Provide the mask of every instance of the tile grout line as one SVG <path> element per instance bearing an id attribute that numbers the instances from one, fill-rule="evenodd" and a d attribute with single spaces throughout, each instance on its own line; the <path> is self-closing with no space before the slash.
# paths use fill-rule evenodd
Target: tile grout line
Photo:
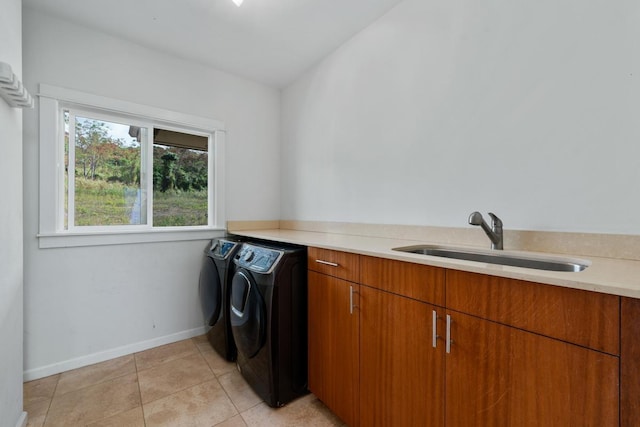
<path id="1" fill-rule="evenodd" d="M 106 383 L 110 381 L 118 379 L 131 374 L 132 373 L 123 373 L 125 374 L 118 375 L 112 378 L 104 379 L 94 383 L 82 386 L 78 388 L 75 388 L 60 395 L 61 396 L 77 391 L 81 390 L 98 385 Z M 74 371 L 72 370 L 70 371 L 66 371 L 59 373 L 60 377 L 56 386 L 56 391 L 59 382 L 63 374 Z M 116 359 L 110 359 L 103 362 L 96 363 L 95 365 L 111 361 Z M 123 358 L 130 355 L 124 355 Z M 132 352 L 131 356 L 135 355 Z M 134 358 L 134 363 L 135 365 L 135 356 Z M 137 372 L 137 366 L 136 368 L 136 374 Z M 88 365 L 91 366 L 93 365 Z M 79 368 L 82 369 L 84 368 Z"/>
<path id="2" fill-rule="evenodd" d="M 237 415 L 240 415 L 245 425 L 247 424 L 238 408 L 226 389 L 219 380 L 218 374 L 217 376 L 209 364 L 204 357 L 203 350 L 197 345 L 198 350 L 205 361 L 205 362 L 214 376 L 215 379 L 224 393 L 227 397 L 235 409 L 237 413 L 230 417 L 218 423 L 218 425 L 229 420 Z M 229 371 L 219 376 L 221 376 L 225 375 L 233 371 Z"/>
<path id="3" fill-rule="evenodd" d="M 219 378 L 215 373 L 209 364 L 204 357 L 203 351 L 196 343 L 196 346 L 201 356 L 204 360 L 214 377 L 214 378 L 235 409 L 237 413 L 215 425 L 219 425 L 229 420 L 237 415 L 240 415 L 245 425 L 247 424 L 240 412 L 235 403 L 231 398 L 224 386 L 220 383 Z M 194 343 L 195 345 L 195 340 Z"/>
<path id="4" fill-rule="evenodd" d="M 214 376 L 214 377 L 229 400 L 237 412 L 238 413 L 232 416 L 233 417 L 228 418 L 225 420 L 221 421 L 221 423 L 229 420 L 237 415 L 240 415 L 242 419 L 244 424 L 247 425 L 247 423 L 242 414 L 229 394 L 226 389 L 222 384 L 219 379 L 219 378 L 218 374 L 217 376 L 205 358 L 205 362 L 211 371 Z M 203 358 L 204 360 L 204 355 L 202 354 L 203 352 L 200 347 L 197 346 L 198 350 Z M 228 371 L 230 372 L 226 372 L 220 376 L 223 376 L 228 374 L 232 372 L 233 371 Z M 257 403 L 256 405 L 253 406 L 257 406 Z"/>
<path id="5" fill-rule="evenodd" d="M 52 404 L 59 382 L 61 378 L 62 374 L 58 374 L 58 378 L 55 385 L 54 390 L 49 401 L 49 405 L 48 405 L 42 425 L 43 427 L 46 425 L 47 419 L 49 416 L 49 412 L 51 408 Z"/>
<path id="6" fill-rule="evenodd" d="M 256 407 L 262 404 L 263 403 L 265 403 L 264 400 L 261 400 L 254 404 L 254 405 L 247 408 L 243 411 L 241 412 L 229 394 L 226 389 L 219 380 L 217 376 L 216 377 L 216 378 L 220 384 L 220 385 L 222 389 L 225 393 L 238 413 L 237 415 L 240 415 L 245 425 L 247 426 L 249 425 L 247 421 L 244 417 L 243 414 Z M 233 374 L 233 371 L 229 371 L 221 375 L 222 376 Z M 243 379 L 244 381 L 244 376 Z"/>
<path id="7" fill-rule="evenodd" d="M 194 355 L 194 353 L 190 353 L 174 358 L 169 358 L 169 360 L 164 360 L 149 367 L 139 370 L 141 372 L 148 371 L 146 370 L 153 369 L 166 363 L 169 363 L 174 361 L 183 359 Z M 157 348 L 163 347 L 165 346 L 161 346 L 150 349 L 141 352 L 133 353 L 135 355 L 135 354 L 143 353 L 147 351 L 156 349 Z M 200 354 L 200 351 L 196 344 L 197 355 L 198 354 Z M 136 370 L 138 371 L 137 363 L 137 359 L 133 358 L 136 360 Z"/>
<path id="8" fill-rule="evenodd" d="M 139 395 L 140 391 L 138 378 L 137 371 L 137 365 L 135 361 L 135 352 L 127 355 L 121 356 L 121 358 L 131 356 L 133 360 L 134 364 L 135 372 L 118 375 L 114 377 L 91 384 L 75 388 L 67 392 L 60 395 L 60 397 L 76 392 L 105 384 L 109 382 L 115 381 L 124 377 L 135 374 Z M 91 422 L 92 423 L 103 421 L 136 408 L 134 407 L 121 411 Z M 72 372 L 70 371 L 66 371 L 61 373 L 57 384 L 56 385 L 56 391 L 64 373 L 67 372 Z M 140 401 L 140 405 L 142 409 L 142 404 Z M 111 359 L 106 362 L 116 359 Z M 144 417 L 144 411 L 143 414 Z"/>
<path id="9" fill-rule="evenodd" d="M 139 373 L 148 369 L 152 369 L 165 363 L 170 362 L 174 360 L 179 360 L 191 356 L 191 354 L 181 357 L 163 362 L 145 369 L 140 370 L 138 366 L 138 362 L 136 354 L 143 352 L 136 352 L 132 353 L 134 360 L 139 397 L 140 397 L 140 404 L 142 412 L 144 426 L 147 427 L 145 409 L 145 405 L 160 399 L 158 399 L 145 403 L 143 400 L 141 390 Z M 190 341 L 196 348 L 201 356 L 199 349 L 191 337 Z M 188 389 L 188 388 L 180 390 L 170 394 L 169 396 L 184 390 Z M 204 362 L 206 362 L 203 357 Z M 152 349 L 148 349 L 147 351 Z"/>
<path id="10" fill-rule="evenodd" d="M 245 410 L 245 411 L 239 413 L 245 425 L 249 426 L 247 419 L 245 419 L 243 414 L 260 405 L 265 402 L 263 401 L 261 401 L 246 409 Z"/>
<path id="11" fill-rule="evenodd" d="M 115 412 L 94 420 L 90 420 L 88 425 L 90 425 L 107 420 L 137 408 L 137 406 L 133 406 L 126 409 L 119 410 Z M 137 373 L 130 373 L 128 374 L 116 377 L 107 381 L 105 381 L 86 387 L 82 387 L 62 395 L 60 396 L 65 396 L 74 392 L 81 391 L 91 387 L 95 387 L 100 386 L 108 382 L 115 381 L 124 377 L 136 374 L 136 384 L 137 382 Z M 140 407 L 142 406 L 140 403 Z M 139 384 L 138 389 L 139 391 Z"/>
<path id="12" fill-rule="evenodd" d="M 138 393 L 140 400 L 140 406 L 142 411 L 143 419 L 143 423 L 145 427 L 146 427 L 146 420 L 144 408 L 144 403 L 143 405 L 142 398 L 140 384 L 138 367 L 137 358 L 135 357 L 135 353 L 132 353 L 134 359 L 134 363 L 136 375 L 136 381 L 138 389 Z"/>
<path id="13" fill-rule="evenodd" d="M 144 403 L 142 401 L 142 395 L 141 398 L 141 404 L 143 407 L 143 413 L 144 411 L 144 405 L 149 404 L 184 391 L 189 389 L 206 383 L 213 380 L 205 380 L 198 383 L 190 385 L 184 388 L 175 391 L 169 394 Z M 201 354 L 198 354 L 209 369 L 213 375 L 213 379 L 217 380 L 217 378 L 204 358 Z M 168 361 L 171 362 L 189 357 L 194 356 L 194 353 L 186 356 Z M 155 368 L 156 366 L 142 370 L 143 372 L 147 370 Z M 139 380 L 138 382 L 139 389 L 140 391 Z M 139 394 L 141 395 L 141 390 Z"/>
<path id="14" fill-rule="evenodd" d="M 196 387 L 211 381 L 215 380 L 218 384 L 229 400 L 235 409 L 237 413 L 230 417 L 222 421 L 216 425 L 227 421 L 237 415 L 241 415 L 240 412 L 231 398 L 228 394 L 226 390 L 220 382 L 217 375 L 213 371 L 211 367 L 204 357 L 203 351 L 201 349 L 191 337 L 192 342 L 195 346 L 197 350 L 197 353 L 186 355 L 182 357 L 175 359 L 171 360 L 171 361 L 183 359 L 198 354 L 209 370 L 213 376 L 213 379 L 203 381 L 197 384 L 190 385 L 190 386 L 183 389 L 177 390 L 172 393 L 146 403 L 142 403 L 142 395 L 141 398 L 141 404 L 143 411 L 143 417 L 144 415 L 144 406 L 153 402 L 175 395 L 191 388 Z M 152 369 L 156 366 L 149 368 L 146 369 Z M 146 417 L 145 419 L 145 427 L 146 427 Z M 137 363 L 136 365 L 136 371 L 137 369 Z M 162 365 L 160 364 L 155 366 Z"/>
<path id="15" fill-rule="evenodd" d="M 224 386 L 220 382 L 218 377 L 216 377 L 216 380 L 227 397 L 237 412 L 238 415 L 241 415 L 241 413 L 236 405 L 236 404 L 231 397 Z M 243 421 L 244 423 L 244 418 Z"/>
<path id="16" fill-rule="evenodd" d="M 191 357 L 197 354 L 206 365 L 215 380 L 237 413 L 220 422 L 227 421 L 239 414 L 245 425 L 248 425 L 236 404 L 218 378 L 233 372 L 233 370 L 223 373 L 219 377 L 215 372 L 204 356 L 204 350 L 196 344 L 192 337 L 191 340 L 192 344 L 196 347 L 197 351 L 174 359 L 168 360 L 146 369 L 140 370 L 136 354 L 141 352 L 135 352 L 130 354 L 133 359 L 140 403 L 142 411 L 144 427 L 147 426 L 145 414 L 145 405 L 176 394 L 197 386 L 207 383 L 212 380 L 206 380 L 174 392 L 166 396 L 144 403 L 142 397 L 139 373 L 156 367 L 166 363 Z M 81 390 L 121 378 L 132 373 L 119 375 L 106 381 L 101 381 L 97 383 L 77 388 L 69 391 L 58 396 L 56 394 L 58 390 L 60 381 L 64 373 L 59 373 L 55 385 L 54 390 L 49 400 L 43 423 L 45 427 L 52 405 L 53 399 Z M 248 411 L 263 402 L 259 402 L 244 411 Z"/>

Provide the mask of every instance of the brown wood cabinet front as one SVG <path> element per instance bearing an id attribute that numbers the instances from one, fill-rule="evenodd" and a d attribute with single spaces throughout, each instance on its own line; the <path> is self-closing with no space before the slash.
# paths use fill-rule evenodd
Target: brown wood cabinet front
<path id="1" fill-rule="evenodd" d="M 350 426 L 359 426 L 359 317 L 356 305 L 358 304 L 358 285 L 341 279 L 312 271 L 308 271 L 308 309 L 309 389 L 339 417 Z"/>
<path id="2" fill-rule="evenodd" d="M 451 351 L 446 356 L 446 426 L 451 427 L 487 426 L 550 427 L 608 427 L 619 426 L 619 395 L 618 380 L 619 358 L 606 354 L 457 312 L 447 311 L 451 318 Z"/>
<path id="3" fill-rule="evenodd" d="M 436 340 L 436 347 L 433 346 L 433 322 L 441 323 L 440 328 L 444 325 L 442 321 L 443 310 L 422 302 L 364 286 L 360 286 L 360 425 L 369 427 L 380 426 L 422 426 L 444 426 L 444 340 Z M 433 319 L 439 309 L 441 319 Z"/>
<path id="4" fill-rule="evenodd" d="M 447 308 L 519 328 L 615 355 L 620 355 L 620 298 L 617 296 L 499 277 L 453 270 L 446 270 L 446 304 Z"/>
<path id="5" fill-rule="evenodd" d="M 349 426 L 426 426 L 469 427 L 588 426 L 599 427 L 635 425 L 639 405 L 635 403 L 640 382 L 634 378 L 640 364 L 620 362 L 620 297 L 527 282 L 314 248 L 309 248 L 309 389 Z M 640 304 L 625 304 L 628 319 L 622 357 L 640 355 L 639 347 L 633 340 L 637 327 L 634 320 L 640 318 Z M 450 319 L 450 352 L 445 351 L 447 314 Z M 438 339 L 433 349 L 433 314 L 435 310 Z M 620 369 L 623 373 L 624 405 L 620 405 Z"/>
<path id="6" fill-rule="evenodd" d="M 367 256 L 360 256 L 360 283 L 369 286 L 440 306 L 445 306 L 445 270 L 441 268 Z"/>
<path id="7" fill-rule="evenodd" d="M 621 299 L 621 368 L 620 372 L 621 394 L 620 399 L 621 427 L 636 427 L 640 425 L 640 306 L 640 300 L 638 299 L 625 297 Z"/>
<path id="8" fill-rule="evenodd" d="M 360 259 L 359 255 L 346 252 L 337 251 L 326 249 L 310 247 L 307 254 L 307 263 L 308 269 L 314 271 L 354 282 L 358 282 L 360 273 Z"/>

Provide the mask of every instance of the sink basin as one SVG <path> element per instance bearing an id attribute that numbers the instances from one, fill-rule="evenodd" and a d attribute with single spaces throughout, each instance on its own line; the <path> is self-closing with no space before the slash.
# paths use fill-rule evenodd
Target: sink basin
<path id="1" fill-rule="evenodd" d="M 471 249 L 450 247 L 434 245 L 420 245 L 414 246 L 394 248 L 392 250 L 423 255 L 477 262 L 542 270 L 564 272 L 579 272 L 584 270 L 591 264 L 588 260 L 583 260 L 539 255 L 510 252 L 505 252 L 497 250 L 484 251 Z"/>

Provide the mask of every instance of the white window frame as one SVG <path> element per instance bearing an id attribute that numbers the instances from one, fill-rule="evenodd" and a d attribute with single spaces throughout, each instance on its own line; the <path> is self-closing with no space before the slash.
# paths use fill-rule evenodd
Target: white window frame
<path id="1" fill-rule="evenodd" d="M 217 236 L 225 229 L 224 166 L 225 126 L 220 121 L 109 98 L 40 83 L 39 92 L 40 135 L 39 144 L 40 151 L 39 208 L 39 248 L 85 246 L 207 239 Z M 154 127 L 209 137 L 208 150 L 208 226 L 154 227 L 150 216 L 146 225 L 88 226 L 64 228 L 64 182 L 65 176 L 63 111 L 70 109 L 93 118 L 118 121 L 149 127 L 151 132 Z M 147 158 L 147 168 L 152 171 L 152 155 Z M 152 141 L 148 149 L 154 149 Z M 149 202 L 147 210 L 153 209 Z"/>
<path id="2" fill-rule="evenodd" d="M 64 185 L 59 185 L 59 207 L 62 211 L 57 212 L 57 229 L 73 233 L 90 231 L 97 232 L 130 231 L 136 230 L 141 231 L 147 230 L 153 227 L 152 221 L 153 163 L 153 143 L 151 135 L 155 124 L 149 121 L 142 120 L 138 117 L 130 117 L 119 115 L 109 114 L 91 109 L 83 108 L 72 104 L 60 103 L 61 115 L 66 111 L 70 113 L 69 132 L 68 191 L 64 192 Z M 75 202 L 74 198 L 75 188 L 75 166 L 75 120 L 77 116 L 99 121 L 113 122 L 146 128 L 150 131 L 144 141 L 139 141 L 141 153 L 141 164 L 145 160 L 144 168 L 140 168 L 147 174 L 144 190 L 146 194 L 146 212 L 147 224 L 136 224 L 79 226 L 75 224 Z M 181 128 L 179 131 L 209 137 L 209 146 L 211 139 L 211 135 L 189 129 Z M 65 195 L 69 195 L 67 204 L 68 220 L 66 230 L 64 224 L 65 210 Z M 64 168 L 59 168 L 60 182 L 64 182 L 66 174 Z M 64 128 L 58 137 L 64 139 Z M 65 159 L 58 159 L 59 163 Z"/>

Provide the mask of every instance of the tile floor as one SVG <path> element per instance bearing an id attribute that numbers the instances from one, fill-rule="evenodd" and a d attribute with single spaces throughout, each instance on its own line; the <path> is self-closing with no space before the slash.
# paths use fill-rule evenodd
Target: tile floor
<path id="1" fill-rule="evenodd" d="M 300 398 L 279 409 L 270 408 L 253 392 L 232 363 L 227 362 L 212 349 L 204 335 L 33 381 L 24 384 L 24 407 L 28 414 L 28 426 L 47 426 L 62 427 L 85 426 L 143 427 L 160 426 L 246 427 L 259 426 L 343 426 L 342 422 L 334 415 L 312 394 Z"/>

